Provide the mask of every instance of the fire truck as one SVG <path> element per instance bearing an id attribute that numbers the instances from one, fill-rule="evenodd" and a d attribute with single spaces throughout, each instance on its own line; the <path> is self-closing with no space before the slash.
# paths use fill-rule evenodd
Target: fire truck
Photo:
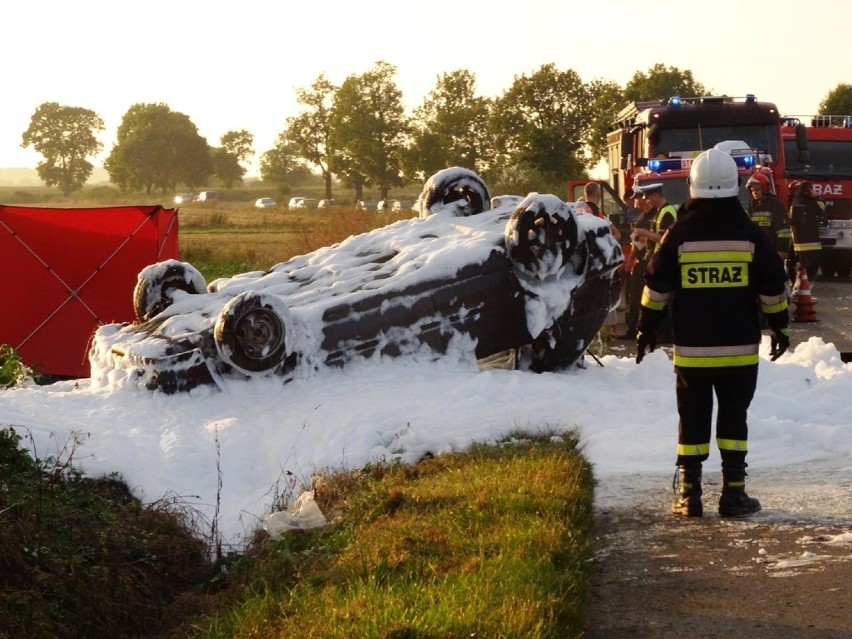
<path id="1" fill-rule="evenodd" d="M 777 107 L 772 103 L 758 101 L 753 94 L 740 98 L 721 96 L 709 96 L 689 98 L 672 97 L 666 100 L 633 102 L 625 107 L 617 116 L 607 137 L 607 158 L 610 171 L 609 183 L 620 197 L 639 175 L 673 170 L 673 162 L 661 164 L 656 160 L 691 160 L 702 152 L 719 144 L 736 141 L 738 148 L 749 150 L 756 158 L 756 164 L 769 168 L 778 192 L 786 192 L 783 139 L 781 133 L 781 119 Z M 682 183 L 672 184 L 672 193 L 666 192 L 667 199 L 673 204 L 682 202 L 687 197 L 687 185 Z M 688 161 L 678 168 L 688 170 Z"/>
<path id="2" fill-rule="evenodd" d="M 785 171 L 787 179 L 805 179 L 812 182 L 814 195 L 821 199 L 825 207 L 825 225 L 821 232 L 822 250 L 821 259 L 821 271 L 824 276 L 848 277 L 852 268 L 852 116 L 828 115 L 810 116 L 785 116 L 782 120 L 782 134 L 787 162 Z M 807 140 L 807 153 L 803 156 L 796 156 L 796 149 L 802 145 L 796 139 L 803 127 Z"/>
<path id="3" fill-rule="evenodd" d="M 662 183 L 664 195 L 668 202 L 677 206 L 687 199 L 689 171 L 693 160 L 704 150 L 715 147 L 730 153 L 737 163 L 742 178 L 739 196 L 744 206 L 748 206 L 750 196 L 745 186 L 749 175 L 758 170 L 768 175 L 778 196 L 786 204 L 787 197 L 784 142 L 781 134 L 782 124 L 778 109 L 773 103 L 758 101 L 752 94 L 741 98 L 714 96 L 687 98 L 674 97 L 664 100 L 632 102 L 619 112 L 607 137 L 608 187 L 604 186 L 603 210 L 608 213 L 618 212 L 617 201 L 621 201 L 626 190 L 635 184 Z M 806 150 L 804 126 L 794 127 L 795 154 L 802 155 Z M 582 181 L 570 181 L 568 187 L 568 200 L 576 200 L 582 193 Z"/>

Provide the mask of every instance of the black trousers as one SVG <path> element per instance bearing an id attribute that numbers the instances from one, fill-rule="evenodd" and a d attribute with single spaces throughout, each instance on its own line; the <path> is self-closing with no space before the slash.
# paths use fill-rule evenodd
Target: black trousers
<path id="1" fill-rule="evenodd" d="M 745 475 L 748 431 L 747 422 L 747 412 L 756 390 L 758 366 L 735 368 L 694 370 L 678 368 L 676 372 L 676 392 L 679 417 L 679 431 L 677 465 L 697 469 L 709 456 L 710 449 L 714 393 L 718 403 L 716 426 L 716 437 L 721 457 L 723 474 L 726 479 L 740 481 Z"/>

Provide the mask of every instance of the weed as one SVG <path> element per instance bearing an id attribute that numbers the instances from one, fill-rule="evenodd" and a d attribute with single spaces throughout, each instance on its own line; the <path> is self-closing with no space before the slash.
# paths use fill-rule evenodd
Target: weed
<path id="1" fill-rule="evenodd" d="M 12 346 L 3 343 L 0 347 L 0 388 L 10 388 L 23 382 L 27 379 L 33 377 L 33 370 L 26 366 L 22 361 L 19 355 Z"/>

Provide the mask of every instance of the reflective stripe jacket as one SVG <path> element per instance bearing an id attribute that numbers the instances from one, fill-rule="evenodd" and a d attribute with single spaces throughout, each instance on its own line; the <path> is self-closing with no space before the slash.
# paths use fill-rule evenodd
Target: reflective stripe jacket
<path id="1" fill-rule="evenodd" d="M 782 261 L 766 234 L 750 220 L 736 197 L 730 198 L 689 200 L 679 209 L 677 221 L 669 230 L 646 270 L 639 325 L 640 332 L 655 332 L 670 305 L 674 345 L 674 362 L 676 367 L 693 369 L 738 367 L 756 365 L 761 334 L 760 313 L 765 313 L 772 330 L 787 331 L 789 321 L 785 287 L 786 276 Z"/>
<path id="2" fill-rule="evenodd" d="M 787 252 L 789 249 L 790 233 L 786 231 L 788 227 L 786 219 L 787 213 L 781 201 L 773 194 L 768 193 L 760 201 L 754 200 L 750 203 L 748 211 L 750 217 L 767 235 L 778 251 Z"/>
<path id="3" fill-rule="evenodd" d="M 791 202 L 789 214 L 794 247 L 796 252 L 821 250 L 820 229 L 820 221 L 823 216 L 823 212 L 816 199 L 803 195 L 796 195 Z"/>
<path id="4" fill-rule="evenodd" d="M 658 210 L 653 210 L 650 212 L 653 217 L 653 221 L 650 228 L 662 236 L 671 226 L 677 218 L 677 209 L 672 205 L 667 202 Z M 648 240 L 644 258 L 649 261 L 653 255 L 659 248 L 659 243 Z"/>

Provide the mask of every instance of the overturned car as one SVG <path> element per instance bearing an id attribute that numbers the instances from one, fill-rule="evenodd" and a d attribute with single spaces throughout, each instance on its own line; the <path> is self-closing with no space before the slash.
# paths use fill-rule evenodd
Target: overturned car
<path id="1" fill-rule="evenodd" d="M 118 384 L 172 393 L 237 377 L 280 376 L 284 381 L 311 374 L 322 367 L 341 366 L 356 359 L 383 357 L 444 357 L 450 354 L 476 360 L 516 348 L 516 366 L 539 373 L 577 364 L 616 302 L 620 291 L 616 269 L 624 259 L 607 223 L 552 195 L 502 196 L 493 198 L 477 174 L 455 166 L 437 173 L 426 182 L 418 203 L 420 218 L 401 221 L 276 265 L 264 272 L 246 273 L 206 284 L 196 268 L 174 259 L 149 266 L 140 273 L 134 295 L 135 323 L 103 325 L 93 335 L 90 357 L 93 384 Z"/>

